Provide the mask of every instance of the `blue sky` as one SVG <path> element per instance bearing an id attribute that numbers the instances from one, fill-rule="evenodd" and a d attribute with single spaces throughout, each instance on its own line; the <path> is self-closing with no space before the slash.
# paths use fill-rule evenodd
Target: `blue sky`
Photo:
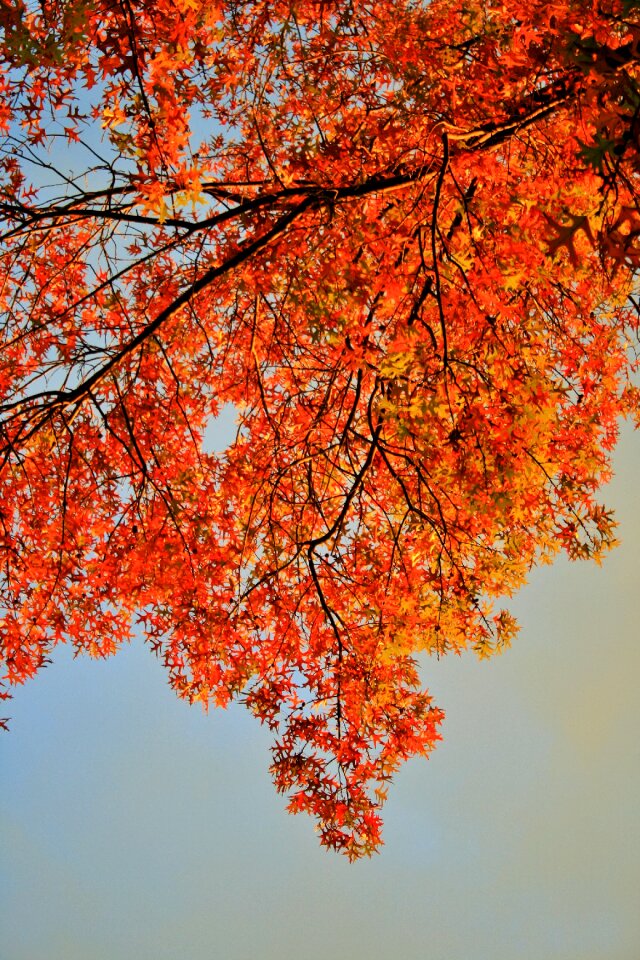
<path id="1" fill-rule="evenodd" d="M 125 649 L 109 662 L 74 659 L 63 649 L 49 669 L 15 694 L 10 734 L 0 738 L 1 960 L 341 960 L 636 960 L 640 955 L 640 796 L 638 595 L 640 584 L 640 439 L 627 427 L 616 460 L 616 478 L 604 495 L 618 513 L 622 545 L 599 567 L 562 561 L 540 570 L 511 606 L 524 627 L 511 652 L 482 664 L 472 657 L 425 662 L 424 680 L 445 712 L 444 739 L 429 761 L 409 762 L 390 791 L 383 852 L 372 860 L 353 864 L 320 849 L 308 818 L 288 816 L 268 780 L 269 734 L 240 708 L 206 714 L 177 700 L 165 683 L 162 667 L 140 643 Z"/>

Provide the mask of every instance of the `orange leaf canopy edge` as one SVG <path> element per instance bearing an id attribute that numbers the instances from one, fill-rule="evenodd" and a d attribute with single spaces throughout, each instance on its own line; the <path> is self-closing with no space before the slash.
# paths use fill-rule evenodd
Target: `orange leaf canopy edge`
<path id="1" fill-rule="evenodd" d="M 607 478 L 620 415 L 637 415 L 636 354 L 639 303 L 634 272 L 640 264 L 638 2 L 573 0 L 351 0 L 343 3 L 299 0 L 2 0 L 1 195 L 0 521 L 2 646 L 6 692 L 42 668 L 59 642 L 104 658 L 139 631 L 164 662 L 177 694 L 209 705 L 239 699 L 274 731 L 272 774 L 293 811 L 308 811 L 318 820 L 321 842 L 356 858 L 378 847 L 386 784 L 403 760 L 432 750 L 443 715 L 421 688 L 414 655 L 474 650 L 483 658 L 504 648 L 517 631 L 513 616 L 491 605 L 521 587 L 531 566 L 558 553 L 598 559 L 613 542 L 614 521 L 595 496 Z M 237 436 L 222 453 L 212 452 L 206 431 L 227 404 L 237 412 Z"/>

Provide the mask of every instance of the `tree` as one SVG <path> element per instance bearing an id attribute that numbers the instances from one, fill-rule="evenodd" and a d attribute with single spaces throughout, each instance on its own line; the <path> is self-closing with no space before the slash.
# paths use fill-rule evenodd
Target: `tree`
<path id="1" fill-rule="evenodd" d="M 531 567 L 558 554 L 598 559 L 614 541 L 614 520 L 595 496 L 608 473 L 620 415 L 638 415 L 636 270 L 640 262 L 638 0 L 520 0 L 509 5 L 495 0 L 241 0 L 2 0 L 2 323 L 0 473 L 3 645 L 7 690 L 39 671 L 58 642 L 104 658 L 140 630 L 165 664 L 178 695 L 209 705 L 239 699 L 275 732 L 272 772 L 292 811 L 309 810 L 319 821 L 321 842 L 354 858 L 377 848 L 387 782 L 404 759 L 433 749 L 443 715 L 422 689 L 414 656 L 472 650 L 484 658 L 505 648 L 518 630 L 512 615 L 492 605 L 521 587 Z M 222 454 L 207 446 L 207 429 L 227 404 L 237 412 L 237 435 Z"/>

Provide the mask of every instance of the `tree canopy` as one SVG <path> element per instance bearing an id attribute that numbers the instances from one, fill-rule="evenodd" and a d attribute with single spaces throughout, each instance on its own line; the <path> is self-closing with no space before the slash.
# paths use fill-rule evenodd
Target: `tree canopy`
<path id="1" fill-rule="evenodd" d="M 292 809 L 316 816 L 322 842 L 354 858 L 377 848 L 387 782 L 404 759 L 433 749 L 443 715 L 422 687 L 414 657 L 472 650 L 484 658 L 502 650 L 518 632 L 514 618 L 499 602 L 522 586 L 532 566 L 559 553 L 598 559 L 614 541 L 614 520 L 595 495 L 607 477 L 620 416 L 638 416 L 637 357 L 639 311 L 635 277 L 640 264 L 638 0 L 347 0 L 0 0 L 1 251 L 0 470 L 1 639 L 6 691 L 37 673 L 58 643 L 104 658 L 140 631 L 166 665 L 172 687 L 187 700 L 222 706 L 237 698 L 274 731 L 272 775 Z M 211 447 L 216 418 L 233 407 L 238 432 L 223 452 Z"/>

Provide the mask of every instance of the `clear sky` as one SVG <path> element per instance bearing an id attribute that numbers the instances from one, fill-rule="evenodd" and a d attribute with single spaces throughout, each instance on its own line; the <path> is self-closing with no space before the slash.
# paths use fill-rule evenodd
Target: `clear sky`
<path id="1" fill-rule="evenodd" d="M 447 713 L 443 740 L 430 760 L 408 763 L 389 793 L 383 853 L 369 861 L 352 864 L 319 848 L 310 820 L 287 815 L 267 776 L 269 735 L 240 708 L 206 714 L 177 700 L 165 683 L 162 667 L 139 642 L 109 661 L 74 660 L 62 650 L 51 667 L 18 692 L 11 706 L 11 733 L 0 738 L 0 960 L 413 960 L 638 960 L 640 956 L 640 661 L 638 601 L 640 590 L 640 437 L 627 428 L 616 459 L 617 476 L 603 498 L 617 509 L 623 545 L 599 567 L 562 561 L 538 572 L 512 606 L 524 626 L 511 652 L 481 664 L 472 657 L 425 663 L 424 680 Z"/>

